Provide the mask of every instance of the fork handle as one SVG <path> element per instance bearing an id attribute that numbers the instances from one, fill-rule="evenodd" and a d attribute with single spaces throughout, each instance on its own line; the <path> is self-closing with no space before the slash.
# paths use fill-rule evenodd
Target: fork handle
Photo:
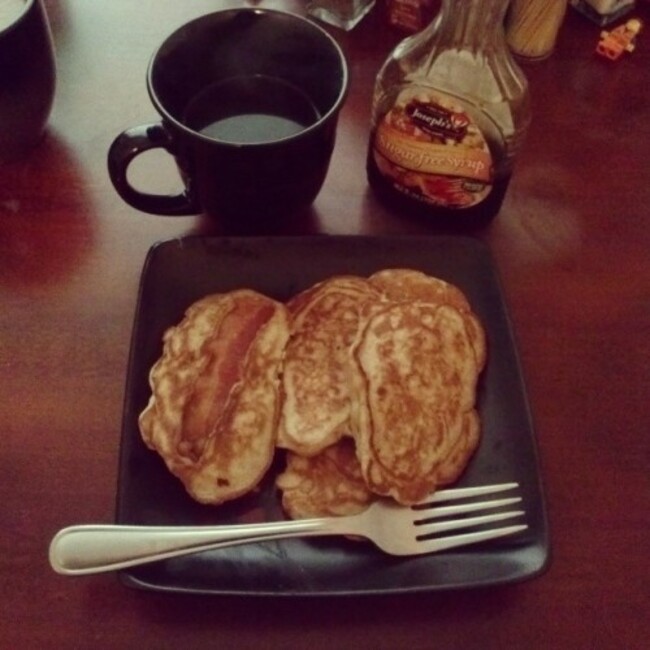
<path id="1" fill-rule="evenodd" d="M 168 527 L 112 525 L 78 525 L 65 528 L 57 533 L 50 544 L 49 553 L 50 564 L 57 573 L 68 575 L 82 575 L 122 569 L 155 561 L 233 545 L 291 537 L 353 533 L 349 517 L 300 520 L 226 526 L 206 526 Z"/>

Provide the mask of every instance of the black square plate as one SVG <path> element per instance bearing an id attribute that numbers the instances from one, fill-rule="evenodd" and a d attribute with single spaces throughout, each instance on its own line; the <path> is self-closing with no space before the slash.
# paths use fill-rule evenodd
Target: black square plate
<path id="1" fill-rule="evenodd" d="M 194 503 L 178 480 L 167 472 L 160 458 L 142 444 L 136 418 L 149 399 L 148 372 L 160 354 L 163 331 L 180 320 L 189 304 L 209 293 L 249 287 L 282 301 L 317 281 L 336 274 L 368 274 L 386 267 L 412 267 L 454 283 L 464 291 L 486 328 L 489 360 L 479 387 L 479 410 L 482 421 L 482 442 L 458 485 L 519 481 L 529 530 L 513 537 L 438 554 L 403 558 L 388 557 L 369 544 L 339 538 L 282 540 L 245 545 L 158 562 L 120 572 L 121 581 L 130 586 L 154 590 L 219 594 L 274 595 L 338 595 L 417 592 L 511 583 L 535 576 L 544 570 L 549 554 L 547 523 L 533 428 L 512 332 L 492 258 L 484 244 L 468 237 L 401 237 L 381 238 L 336 236 L 274 238 L 211 238 L 191 237 L 159 243 L 150 250 L 143 271 L 131 347 L 121 445 L 116 522 L 123 524 L 166 525 L 219 524 L 283 519 L 283 514 L 273 484 L 274 467 L 257 492 L 217 508 Z"/>

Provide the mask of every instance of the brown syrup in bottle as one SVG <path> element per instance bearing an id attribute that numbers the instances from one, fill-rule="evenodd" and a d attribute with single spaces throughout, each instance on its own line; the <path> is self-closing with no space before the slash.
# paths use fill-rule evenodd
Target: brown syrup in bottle
<path id="1" fill-rule="evenodd" d="M 402 41 L 391 54 L 378 74 L 374 93 L 371 132 L 367 161 L 368 181 L 380 199 L 397 212 L 424 216 L 434 223 L 452 228 L 473 229 L 489 223 L 499 211 L 510 181 L 514 159 L 529 123 L 528 87 L 525 77 L 508 51 L 503 31 L 503 19 L 509 0 L 443 0 L 440 13 L 425 30 Z"/>

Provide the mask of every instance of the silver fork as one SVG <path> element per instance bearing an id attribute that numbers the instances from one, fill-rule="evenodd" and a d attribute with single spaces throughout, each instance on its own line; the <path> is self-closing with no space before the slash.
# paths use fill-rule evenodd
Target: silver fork
<path id="1" fill-rule="evenodd" d="M 415 506 L 407 507 L 385 500 L 378 500 L 362 513 L 352 516 L 235 525 L 170 527 L 115 525 L 79 525 L 65 528 L 57 533 L 50 544 L 49 557 L 52 568 L 58 573 L 68 575 L 81 575 L 121 569 L 155 561 L 234 545 L 292 537 L 338 535 L 361 536 L 373 541 L 378 548 L 391 555 L 416 555 L 436 552 L 514 534 L 528 528 L 524 523 L 447 536 L 434 536 L 438 533 L 488 524 L 525 515 L 521 510 L 497 511 L 487 514 L 467 516 L 469 514 L 498 509 L 521 501 L 521 497 L 513 497 L 467 502 L 461 504 L 442 506 L 436 504 L 512 490 L 518 487 L 517 483 L 501 484 L 439 491 Z M 457 515 L 463 515 L 459 518 L 447 519 Z"/>

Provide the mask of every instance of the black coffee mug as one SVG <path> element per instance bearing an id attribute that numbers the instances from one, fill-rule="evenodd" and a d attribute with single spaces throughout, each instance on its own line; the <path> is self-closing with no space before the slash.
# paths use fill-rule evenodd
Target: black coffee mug
<path id="1" fill-rule="evenodd" d="M 53 103 L 56 81 L 55 58 L 48 20 L 41 0 L 24 0 L 23 4 L 15 2 L 4 6 L 0 24 L 0 160 L 11 161 L 24 156 L 42 137 Z"/>
<path id="2" fill-rule="evenodd" d="M 118 193 L 130 205 L 144 212 L 165 215 L 205 214 L 260 219 L 273 215 L 291 213 L 311 205 L 322 187 L 333 151 L 338 115 L 348 90 L 348 66 L 339 45 L 323 28 L 300 16 L 273 10 L 245 8 L 213 12 L 183 26 L 166 39 L 151 59 L 147 79 L 150 98 L 163 121 L 129 129 L 116 138 L 108 153 L 109 174 Z M 185 188 L 181 194 L 164 196 L 139 191 L 130 184 L 126 174 L 130 163 L 141 152 L 162 147 L 175 157 Z"/>

